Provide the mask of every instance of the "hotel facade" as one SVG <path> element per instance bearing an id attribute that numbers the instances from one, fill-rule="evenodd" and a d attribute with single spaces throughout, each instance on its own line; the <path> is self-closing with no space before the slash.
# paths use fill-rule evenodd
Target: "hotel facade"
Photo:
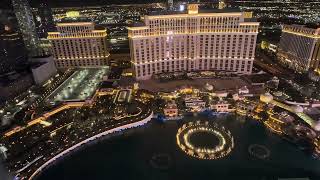
<path id="1" fill-rule="evenodd" d="M 90 22 L 76 22 L 72 23 L 57 23 L 57 32 L 49 32 L 47 39 L 51 40 L 52 46 L 52 51 L 54 58 L 55 63 L 57 68 L 94 67 L 104 66 L 108 64 L 108 59 L 109 53 L 107 48 L 106 35 L 107 37 L 106 29 L 102 28 L 99 29 L 95 27 L 94 23 Z"/>
<path id="2" fill-rule="evenodd" d="M 284 25 L 282 29 L 282 33 L 279 46 L 277 55 L 281 63 L 288 65 L 291 68 L 298 71 L 303 72 L 307 71 L 311 68 L 320 73 L 320 67 L 319 63 L 320 59 L 320 28 L 315 29 L 306 27 L 302 25 Z"/>
<path id="3" fill-rule="evenodd" d="M 253 14 L 242 12 L 225 12 L 223 9 L 216 12 L 199 12 L 197 4 L 190 4 L 188 7 L 188 12 L 183 14 L 159 15 L 149 15 L 144 17 L 144 23 L 137 26 L 128 27 L 128 33 L 131 59 L 135 73 L 136 79 L 143 80 L 151 78 L 153 74 L 172 72 L 207 70 L 227 71 L 240 74 L 250 74 L 252 71 L 253 62 L 255 55 L 255 49 L 259 23 L 257 22 L 252 22 L 251 15 Z"/>

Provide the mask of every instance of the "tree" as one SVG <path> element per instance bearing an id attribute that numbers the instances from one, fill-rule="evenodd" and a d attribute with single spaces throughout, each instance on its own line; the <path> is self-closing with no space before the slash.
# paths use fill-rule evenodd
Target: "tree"
<path id="1" fill-rule="evenodd" d="M 139 109 L 137 108 L 138 106 L 138 104 L 134 102 L 130 103 L 127 105 L 127 113 L 130 114 L 135 114 L 139 112 Z"/>
<path id="2" fill-rule="evenodd" d="M 262 50 L 267 49 L 268 49 L 270 45 L 270 43 L 264 40 L 261 42 L 261 49 L 264 49 Z"/>

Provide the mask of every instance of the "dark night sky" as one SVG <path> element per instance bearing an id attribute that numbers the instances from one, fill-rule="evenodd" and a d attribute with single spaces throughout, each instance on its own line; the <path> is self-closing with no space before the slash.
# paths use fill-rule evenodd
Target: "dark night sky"
<path id="1" fill-rule="evenodd" d="M 147 3 L 162 2 L 166 2 L 169 0 L 28 0 L 30 3 L 32 7 L 38 7 L 41 2 L 46 2 L 48 3 L 50 7 L 72 7 L 91 6 L 103 5 L 114 4 L 138 4 Z M 11 0 L 0 0 L 0 9 L 4 9 L 11 8 Z M 174 2 L 179 1 L 188 2 L 186 1 L 193 2 L 197 2 L 197 0 L 174 0 Z M 201 2 L 216 2 L 220 0 L 218 0 L 201 0 Z M 234 1 L 232 0 L 226 0 L 229 1 Z M 260 0 L 263 1 L 265 0 Z"/>
<path id="2" fill-rule="evenodd" d="M 164 2 L 167 0 L 28 0 L 31 4 L 32 7 L 37 7 L 40 3 L 45 1 L 46 2 L 52 7 L 70 7 L 89 6 L 101 5 L 116 4 L 134 4 L 145 3 L 160 2 Z M 0 0 L 0 9 L 5 8 L 11 7 L 11 0 Z"/>
<path id="3" fill-rule="evenodd" d="M 38 5 L 42 2 L 46 1 L 50 6 L 51 7 L 71 7 L 90 6 L 102 5 L 115 4 L 139 4 L 144 3 L 163 2 L 167 2 L 167 0 L 27 0 L 32 3 L 31 4 L 32 7 L 38 7 Z M 0 9 L 4 9 L 12 7 L 11 6 L 11 0 L 0 0 Z M 216 2 L 220 0 L 218 0 L 201 0 L 201 2 Z M 316 1 L 314 0 L 297 0 L 295 1 L 305 2 Z M 176 1 L 186 1 L 195 2 L 198 0 L 173 0 Z M 269 1 L 267 0 L 259 0 L 262 1 Z M 226 0 L 229 1 L 234 1 L 232 0 Z M 249 1 L 251 0 L 246 0 Z"/>

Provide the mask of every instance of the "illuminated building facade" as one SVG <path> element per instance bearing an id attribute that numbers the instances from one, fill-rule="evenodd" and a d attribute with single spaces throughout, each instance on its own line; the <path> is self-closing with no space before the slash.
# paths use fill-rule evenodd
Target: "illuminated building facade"
<path id="1" fill-rule="evenodd" d="M 288 65 L 289 67 L 298 71 L 305 72 L 311 68 L 316 70 L 316 71 L 320 72 L 319 59 L 320 61 L 320 28 L 315 29 L 306 27 L 301 25 L 284 25 L 283 28 L 277 55 L 278 55 L 280 61 L 284 64 Z"/>
<path id="2" fill-rule="evenodd" d="M 24 42 L 25 45 L 28 51 L 30 56 L 38 55 L 39 54 L 38 49 L 39 51 L 38 43 L 39 45 L 39 39 L 37 35 L 34 21 L 33 16 L 30 5 L 29 5 L 27 0 L 12 0 L 12 4 L 19 26 Z"/>
<path id="3" fill-rule="evenodd" d="M 167 104 L 166 105 L 163 110 L 164 111 L 164 115 L 168 117 L 174 117 L 178 116 L 178 111 L 179 111 L 175 102 L 173 101 L 171 102 L 170 102 Z"/>
<path id="4" fill-rule="evenodd" d="M 253 62 L 255 55 L 255 49 L 259 23 L 247 21 L 251 19 L 250 13 L 240 12 L 227 12 L 223 10 L 218 10 L 215 12 L 199 12 L 197 4 L 189 4 L 187 13 L 182 14 L 162 15 L 153 15 L 145 16 L 143 25 L 128 27 L 128 31 L 131 59 L 135 73 L 136 78 L 139 80 L 149 79 L 153 74 L 168 72 L 206 70 L 228 71 L 240 74 L 250 74 L 252 71 Z"/>
<path id="5" fill-rule="evenodd" d="M 57 68 L 84 67 L 95 67 L 107 65 L 109 53 L 107 49 L 106 36 L 107 36 L 106 29 L 100 28 L 95 27 L 94 23 L 90 22 L 75 22 L 71 23 L 57 23 L 57 32 L 48 32 L 48 38 L 52 44 L 52 51 Z"/>

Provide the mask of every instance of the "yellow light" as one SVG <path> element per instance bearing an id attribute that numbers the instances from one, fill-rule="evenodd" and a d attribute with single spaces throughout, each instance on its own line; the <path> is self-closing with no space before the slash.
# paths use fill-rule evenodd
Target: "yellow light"
<path id="1" fill-rule="evenodd" d="M 67 13 L 66 11 L 66 16 L 69 17 L 74 18 L 75 17 L 79 17 L 80 15 L 79 11 L 68 11 Z"/>
<path id="2" fill-rule="evenodd" d="M 127 27 L 128 30 L 143 30 L 148 29 L 148 26 L 142 26 L 138 27 Z"/>
<path id="3" fill-rule="evenodd" d="M 91 22 L 76 22 L 72 23 L 57 23 L 57 26 L 82 26 L 95 25 Z"/>
<path id="4" fill-rule="evenodd" d="M 60 32 L 48 32 L 48 35 L 56 35 L 60 34 Z"/>
<path id="5" fill-rule="evenodd" d="M 92 32 L 97 33 L 103 33 L 107 31 L 105 30 L 92 30 Z"/>
<path id="6" fill-rule="evenodd" d="M 242 16 L 242 15 L 239 11 L 239 13 L 237 12 L 233 12 L 235 13 L 205 13 L 191 14 L 193 15 L 187 14 L 181 14 L 165 15 L 160 15 L 150 16 L 146 16 L 148 20 L 149 19 L 164 19 L 169 18 L 167 19 L 172 18 L 186 18 L 191 16 L 200 17 L 218 17 L 222 16 L 220 17 L 227 16 Z"/>
<path id="7" fill-rule="evenodd" d="M 100 37 L 104 37 L 108 35 L 104 32 L 105 33 L 97 32 L 93 34 L 88 34 L 88 33 L 85 35 L 73 35 L 63 36 L 65 35 L 61 36 L 59 35 L 60 33 L 59 34 L 55 34 L 54 36 L 54 34 L 48 35 L 47 39 L 64 39 L 68 38 L 70 39 L 77 38 L 75 39 L 82 38 L 87 38 Z M 102 33 L 100 34 L 95 34 L 97 33 Z"/>
<path id="8" fill-rule="evenodd" d="M 282 32 L 284 32 L 297 35 L 307 37 L 316 39 L 320 39 L 320 35 L 314 35 L 305 33 L 297 32 L 291 30 L 283 29 Z"/>
<path id="9" fill-rule="evenodd" d="M 198 4 L 188 4 L 188 8 L 187 6 L 188 10 L 188 14 L 198 14 Z"/>
<path id="10" fill-rule="evenodd" d="M 244 25 L 253 26 L 257 26 L 261 23 L 257 22 L 240 22 L 239 24 L 240 26 Z"/>
<path id="11" fill-rule="evenodd" d="M 244 12 L 244 18 L 252 18 L 253 16 L 253 12 Z"/>

